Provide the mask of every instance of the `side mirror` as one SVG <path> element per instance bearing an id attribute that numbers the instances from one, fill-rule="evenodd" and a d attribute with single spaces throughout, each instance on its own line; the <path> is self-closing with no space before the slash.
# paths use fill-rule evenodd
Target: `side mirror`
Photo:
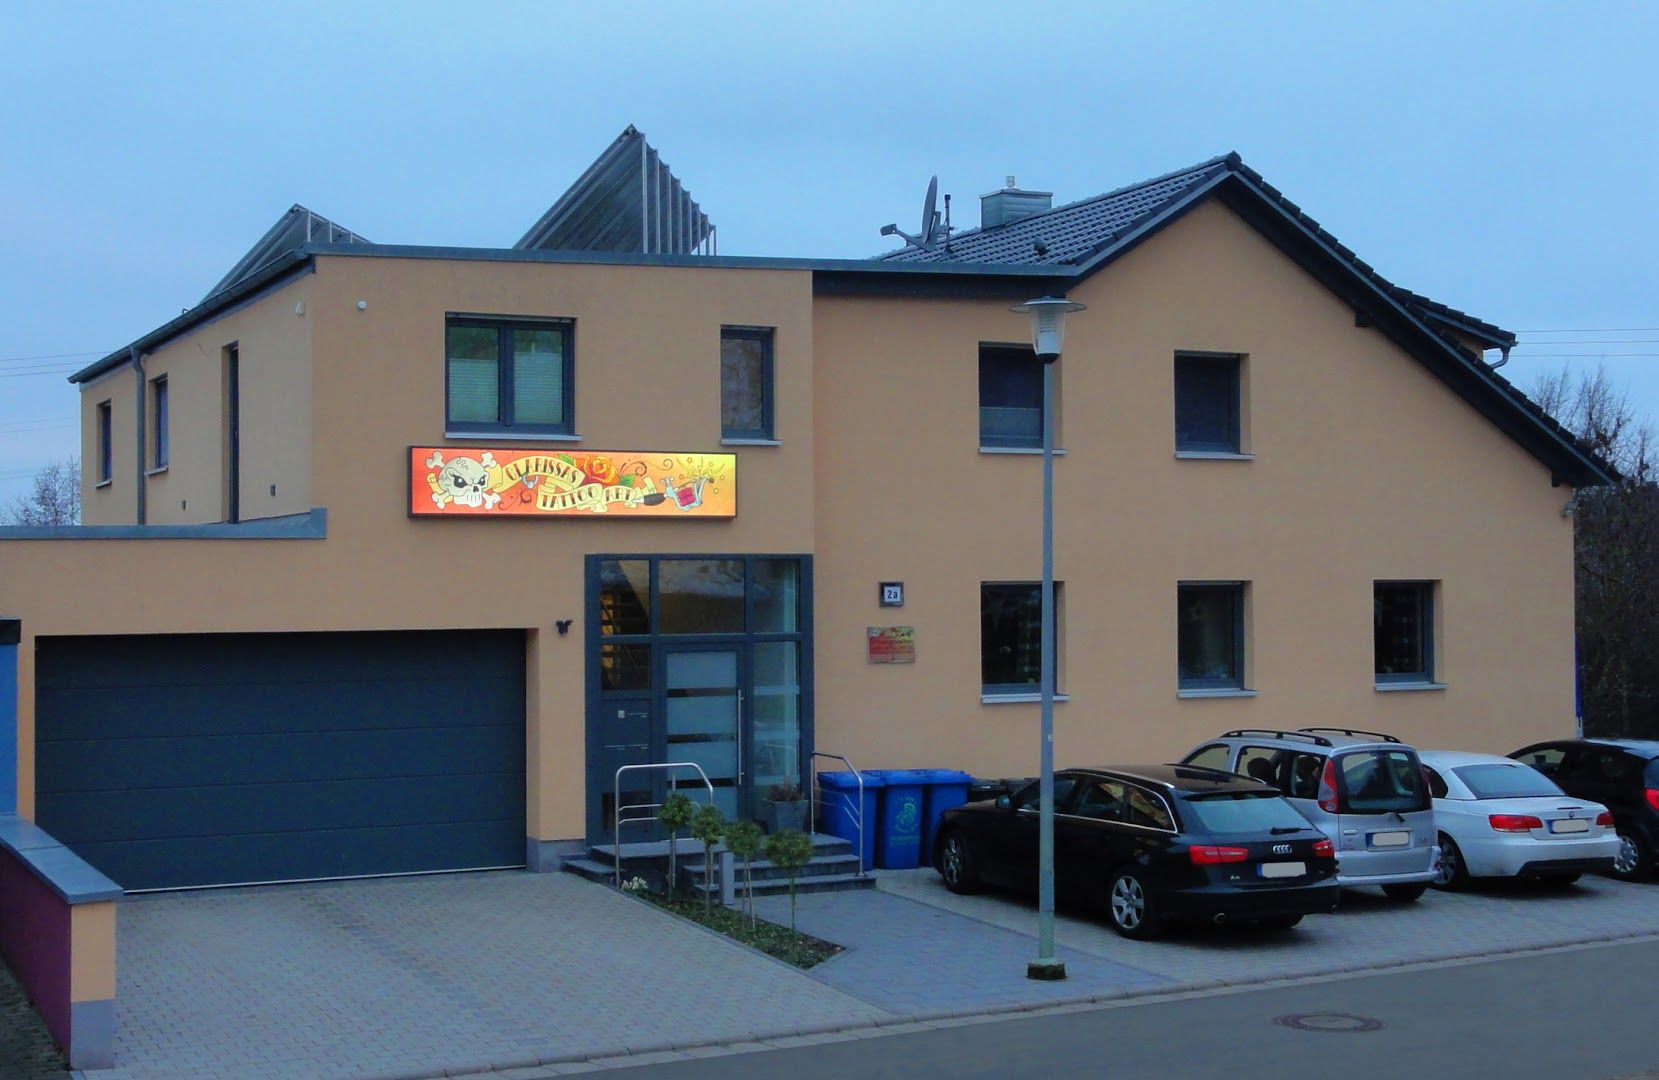
<path id="1" fill-rule="evenodd" d="M 1003 793 L 996 798 L 996 808 L 1005 810 L 1011 808 L 1012 804 L 1011 797 L 1008 793 Z"/>

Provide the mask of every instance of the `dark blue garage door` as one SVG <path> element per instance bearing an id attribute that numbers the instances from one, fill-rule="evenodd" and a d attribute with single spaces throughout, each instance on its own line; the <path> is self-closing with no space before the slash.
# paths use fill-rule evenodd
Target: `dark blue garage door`
<path id="1" fill-rule="evenodd" d="M 438 632 L 204 635 L 50 638 L 37 639 L 37 823 L 128 890 L 391 874 L 524 864 L 525 844 L 525 664 L 522 632 Z"/>

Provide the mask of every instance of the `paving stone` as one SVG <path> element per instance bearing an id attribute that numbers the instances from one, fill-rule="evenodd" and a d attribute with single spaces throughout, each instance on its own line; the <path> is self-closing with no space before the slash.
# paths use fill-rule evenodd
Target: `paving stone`
<path id="1" fill-rule="evenodd" d="M 120 988 L 114 1069 L 97 1073 L 96 1080 L 194 1080 L 253 1072 L 275 1078 L 463 1072 L 624 1048 L 640 1040 L 642 995 L 671 1006 L 651 1009 L 648 1040 L 660 1046 L 683 1042 L 744 1039 L 825 1022 L 868 1023 L 883 1015 L 878 1008 L 603 887 L 566 875 L 499 872 L 132 897 L 119 908 Z"/>

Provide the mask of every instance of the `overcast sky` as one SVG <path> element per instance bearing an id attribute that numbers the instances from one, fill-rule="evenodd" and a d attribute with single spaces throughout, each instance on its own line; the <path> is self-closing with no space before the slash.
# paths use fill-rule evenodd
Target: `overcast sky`
<path id="1" fill-rule="evenodd" d="M 39 464 L 76 453 L 76 395 L 62 377 L 191 307 L 287 207 L 298 201 L 377 242 L 508 247 L 629 122 L 641 128 L 719 226 L 721 254 L 857 257 L 884 251 L 883 222 L 914 229 L 928 176 L 956 198 L 956 225 L 977 223 L 977 197 L 1012 175 L 1067 202 L 1233 150 L 1392 281 L 1521 332 L 1525 344 L 1505 373 L 1529 388 L 1542 370 L 1602 363 L 1650 417 L 1659 417 L 1659 74 L 1659 6 L 1648 4 L 1225 4 L 858 3 L 594 4 L 89 5 L 0 3 L 0 448 L 0 499 L 17 492 Z"/>

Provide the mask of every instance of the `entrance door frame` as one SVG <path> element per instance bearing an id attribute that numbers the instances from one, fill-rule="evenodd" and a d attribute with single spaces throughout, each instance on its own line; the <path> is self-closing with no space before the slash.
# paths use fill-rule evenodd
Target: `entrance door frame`
<path id="1" fill-rule="evenodd" d="M 587 786 L 586 809 L 587 833 L 590 843 L 610 843 L 611 823 L 602 810 L 604 797 L 614 790 L 614 774 L 599 767 L 596 751 L 602 744 L 604 711 L 620 699 L 651 700 L 651 756 L 653 761 L 667 761 L 661 679 L 662 647 L 736 647 L 739 651 L 739 676 L 743 697 L 740 735 L 747 774 L 754 772 L 754 646 L 771 642 L 797 642 L 799 647 L 800 717 L 798 774 L 803 787 L 808 783 L 815 740 L 813 557 L 808 554 L 781 552 L 717 553 L 691 552 L 624 552 L 591 554 L 585 557 L 584 616 L 584 666 L 585 692 L 584 767 Z M 744 563 L 744 633 L 666 635 L 655 632 L 660 614 L 658 562 L 688 560 L 736 560 Z M 646 561 L 649 565 L 649 604 L 651 634 L 602 637 L 599 598 L 601 564 L 607 561 Z M 799 631 L 795 633 L 755 633 L 748 630 L 756 623 L 752 563 L 762 560 L 790 560 L 799 566 Z M 652 645 L 653 685 L 649 692 L 619 692 L 607 699 L 600 686 L 601 647 L 607 643 Z M 653 771 L 650 802 L 661 802 L 666 791 L 662 772 Z M 658 839 L 645 827 L 637 827 L 628 840 Z"/>

